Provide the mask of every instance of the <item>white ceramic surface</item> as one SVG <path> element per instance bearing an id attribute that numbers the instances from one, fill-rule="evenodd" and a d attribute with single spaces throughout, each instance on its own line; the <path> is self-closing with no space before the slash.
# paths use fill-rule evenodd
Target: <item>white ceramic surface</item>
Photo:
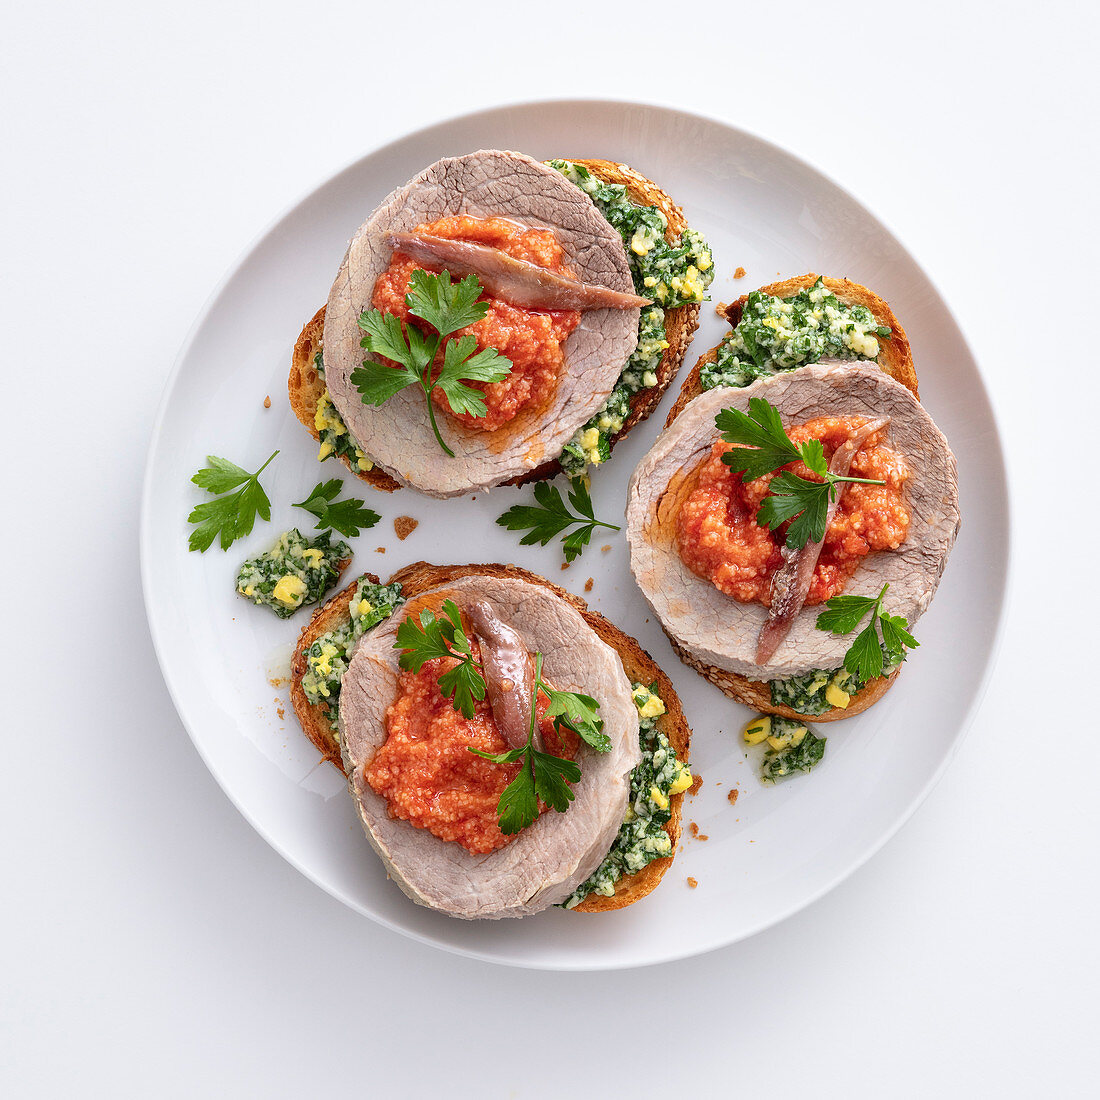
<path id="1" fill-rule="evenodd" d="M 146 475 L 142 522 L 143 581 L 150 626 L 167 684 L 199 751 L 224 790 L 267 841 L 328 892 L 389 927 L 456 952 L 517 965 L 566 969 L 597 969 L 639 965 L 695 954 L 750 936 L 811 902 L 869 858 L 915 809 L 946 765 L 980 698 L 1001 618 L 1008 561 L 1008 508 L 1000 443 L 978 369 L 948 308 L 925 273 L 886 228 L 839 187 L 793 156 L 728 125 L 668 109 L 604 102 L 556 102 L 490 110 L 426 129 L 371 153 L 299 202 L 256 243 L 209 301 L 179 358 L 160 412 Z M 516 148 L 536 156 L 600 156 L 631 163 L 663 185 L 712 244 L 719 274 L 711 298 L 724 301 L 775 278 L 815 270 L 865 282 L 890 301 L 912 341 L 924 403 L 947 435 L 959 460 L 963 527 L 937 599 L 918 627 L 922 645 L 889 695 L 868 713 L 828 728 L 827 758 L 815 772 L 771 789 L 760 787 L 735 735 L 748 714 L 677 661 L 631 581 L 623 536 L 602 537 L 565 573 L 557 548 L 525 548 L 491 521 L 510 504 L 529 498 L 530 490 L 499 489 L 473 500 L 432 501 L 404 490 L 391 496 L 361 492 L 384 519 L 355 542 L 353 570 L 388 574 L 408 561 L 515 561 L 579 592 L 594 577 L 590 603 L 640 639 L 673 678 L 695 731 L 692 762 L 705 784 L 685 812 L 710 839 L 688 840 L 658 892 L 638 906 L 596 918 L 556 911 L 518 922 L 460 923 L 414 906 L 391 885 L 360 832 L 341 778 L 300 735 L 281 683 L 304 613 L 287 623 L 234 597 L 233 582 L 238 563 L 292 524 L 307 529 L 310 516 L 291 507 L 322 477 L 338 476 L 344 468 L 315 462 L 316 446 L 294 419 L 285 397 L 290 350 L 301 326 L 323 302 L 349 236 L 384 194 L 438 157 L 484 147 Z M 263 478 L 273 503 L 272 519 L 226 553 L 188 554 L 186 514 L 204 496 L 188 480 L 210 452 L 255 469 L 276 447 L 282 451 Z M 674 394 L 593 479 L 598 516 L 619 517 L 631 468 L 652 442 Z M 706 308 L 687 363 L 716 342 L 725 326 Z M 396 540 L 391 521 L 407 513 L 421 522 L 405 543 Z M 741 794 L 732 808 L 726 794 L 736 784 Z"/>

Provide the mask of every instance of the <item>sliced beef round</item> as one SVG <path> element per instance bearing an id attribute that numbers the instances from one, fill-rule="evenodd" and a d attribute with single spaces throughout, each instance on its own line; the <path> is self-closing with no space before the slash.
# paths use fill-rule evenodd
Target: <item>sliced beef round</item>
<path id="1" fill-rule="evenodd" d="M 480 599 L 487 602 L 498 619 L 519 632 L 530 650 L 544 653 L 544 677 L 559 689 L 584 692 L 596 698 L 612 750 L 599 754 L 582 743 L 577 756 L 583 774 L 574 788 L 575 799 L 564 814 L 549 809 L 504 848 L 480 856 L 390 815 L 385 801 L 365 781 L 364 770 L 386 738 L 385 715 L 397 695 L 398 651 L 392 647 L 402 613 L 365 636 L 356 649 L 342 684 L 340 702 L 341 747 L 350 789 L 366 834 L 402 890 L 414 901 L 463 919 L 521 917 L 561 902 L 594 871 L 609 850 L 625 815 L 631 772 L 640 760 L 638 715 L 619 655 L 599 638 L 575 609 L 544 587 L 514 578 L 467 576 L 417 595 L 404 610 L 416 613 L 426 603 L 434 607 L 449 596 L 462 608 Z"/>
<path id="2" fill-rule="evenodd" d="M 622 239 L 585 194 L 557 172 L 520 153 L 484 151 L 438 161 L 386 198 L 352 239 L 328 298 L 323 339 L 326 379 L 334 405 L 363 449 L 400 483 L 437 497 L 449 497 L 498 484 L 557 457 L 572 436 L 604 403 L 636 345 L 639 309 L 600 309 L 587 312 L 563 346 L 565 366 L 551 405 L 520 416 L 494 433 L 469 429 L 440 414 L 440 432 L 456 455 L 452 459 L 441 450 L 432 433 L 422 391 L 410 386 L 378 408 L 364 405 L 349 377 L 365 358 L 357 318 L 370 306 L 375 281 L 389 264 L 392 252 L 386 237 L 449 215 L 508 218 L 531 228 L 552 228 L 579 280 L 633 294 L 633 285 Z"/>
<path id="3" fill-rule="evenodd" d="M 905 458 L 912 474 L 905 484 L 905 499 L 911 518 L 906 540 L 898 550 L 871 553 L 861 563 L 845 589 L 846 594 L 876 596 L 885 582 L 890 583 L 883 610 L 907 618 L 911 627 L 930 604 L 960 525 L 956 463 L 947 441 L 912 393 L 873 365 L 855 365 L 825 362 L 760 380 L 743 389 L 723 387 L 707 391 L 689 403 L 636 468 L 629 486 L 627 517 L 632 572 L 667 633 L 681 647 L 706 664 L 756 680 L 791 677 L 816 669 L 839 668 L 855 635 L 835 635 L 815 628 L 820 606 L 805 607 L 794 620 L 788 634 L 766 665 L 755 664 L 757 640 L 769 611 L 760 604 L 738 602 L 686 567 L 675 545 L 675 514 L 685 490 L 685 478 L 710 452 L 719 435 L 714 416 L 729 406 L 747 412 L 750 399 L 762 397 L 778 408 L 785 427 L 823 416 L 891 417 L 885 443 Z"/>

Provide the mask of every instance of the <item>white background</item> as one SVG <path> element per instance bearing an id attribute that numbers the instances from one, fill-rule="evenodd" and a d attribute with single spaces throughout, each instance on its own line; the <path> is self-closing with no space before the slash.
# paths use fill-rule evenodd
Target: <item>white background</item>
<path id="1" fill-rule="evenodd" d="M 681 6 L 658 5 L 378 4 L 306 5 L 271 1 L 254 5 L 6 4 L 0 27 L 0 309 L 4 340 L 3 764 L 0 768 L 0 1094 L 7 1096 L 295 1096 L 350 1089 L 368 1096 L 542 1097 L 574 1090 L 710 1096 L 1084 1096 L 1096 1093 L 1100 722 L 1071 693 L 1095 688 L 1096 349 L 1097 17 L 1076 3 Z M 1009 449 L 1015 504 L 1014 586 L 1000 658 L 984 705 L 951 769 L 913 820 L 872 861 L 822 901 L 756 939 L 697 959 L 633 972 L 569 975 L 510 970 L 448 956 L 380 929 L 319 891 L 264 844 L 216 787 L 176 717 L 151 650 L 139 589 L 136 535 L 140 481 L 153 414 L 176 351 L 209 292 L 247 244 L 293 200 L 364 151 L 410 129 L 468 109 L 556 95 L 648 99 L 723 117 L 805 156 L 882 216 L 930 273 L 956 311 L 983 368 Z"/>

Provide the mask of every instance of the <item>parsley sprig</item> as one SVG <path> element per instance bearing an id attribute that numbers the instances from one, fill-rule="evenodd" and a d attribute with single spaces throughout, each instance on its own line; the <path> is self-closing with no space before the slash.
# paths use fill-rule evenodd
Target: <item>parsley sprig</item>
<path id="1" fill-rule="evenodd" d="M 314 529 L 332 528 L 346 537 L 357 537 L 362 529 L 368 529 L 379 523 L 380 515 L 371 509 L 365 508 L 363 499 L 351 498 L 340 501 L 336 500 L 343 487 L 343 481 L 337 478 L 317 484 L 304 501 L 293 504 L 311 513 L 318 519 Z"/>
<path id="2" fill-rule="evenodd" d="M 437 335 L 426 334 L 414 325 L 404 325 L 395 315 L 375 310 L 364 310 L 357 322 L 365 334 L 360 343 L 368 351 L 399 364 L 396 368 L 369 358 L 350 375 L 365 404 L 380 406 L 409 385 L 418 385 L 424 393 L 431 425 L 439 445 L 448 456 L 455 456 L 440 434 L 431 397 L 436 387 L 444 394 L 452 411 L 481 417 L 487 413 L 483 392 L 468 385 L 465 381 L 499 382 L 509 374 L 513 364 L 491 347 L 477 352 L 477 340 L 470 334 L 445 342 L 445 338 L 485 317 L 489 304 L 477 301 L 483 289 L 473 274 L 454 284 L 447 270 L 437 275 L 417 268 L 412 274 L 405 301 L 410 313 L 434 327 Z M 442 344 L 444 360 L 436 371 L 436 360 Z"/>
<path id="3" fill-rule="evenodd" d="M 521 762 L 521 769 L 503 792 L 497 806 L 500 830 L 507 835 L 515 834 L 536 820 L 540 799 L 560 813 L 566 811 L 574 796 L 569 784 L 577 782 L 582 774 L 577 762 L 540 751 L 533 746 L 538 696 L 541 690 L 550 699 L 546 712 L 558 732 L 569 728 L 598 752 L 608 752 L 612 746 L 598 715 L 599 703 L 587 694 L 556 690 L 542 679 L 543 654 L 536 652 L 533 696 L 527 742 L 523 746 L 500 753 L 486 753 L 469 746 L 469 751 L 496 764 Z M 416 620 L 410 615 L 398 627 L 394 648 L 400 648 L 399 667 L 417 672 L 431 659 L 447 656 L 459 662 L 438 679 L 441 694 L 451 699 L 453 708 L 467 718 L 473 718 L 476 702 L 484 699 L 487 691 L 482 666 L 473 659 L 470 641 L 462 625 L 460 611 L 451 599 L 443 602 L 441 618 L 425 608 Z"/>
<path id="4" fill-rule="evenodd" d="M 445 657 L 455 658 L 459 663 L 439 678 L 440 689 L 444 697 L 452 699 L 453 708 L 467 718 L 473 718 L 476 702 L 485 698 L 486 686 L 481 666 L 473 660 L 470 643 L 462 625 L 460 611 L 455 603 L 448 599 L 442 605 L 442 619 L 427 609 L 421 610 L 418 621 L 409 616 L 398 626 L 394 648 L 402 649 L 398 662 L 402 669 L 418 672 L 429 660 Z"/>
<path id="5" fill-rule="evenodd" d="M 189 550 L 205 552 L 217 537 L 222 550 L 226 551 L 233 542 L 251 533 L 257 513 L 264 522 L 270 520 L 270 500 L 257 479 L 279 452 L 275 450 L 255 473 L 250 473 L 226 459 L 211 455 L 207 455 L 207 465 L 194 474 L 190 481 L 211 493 L 224 494 L 196 506 L 188 516 L 188 522 L 197 525 L 189 537 Z"/>
<path id="6" fill-rule="evenodd" d="M 750 398 L 748 414 L 733 408 L 722 409 L 714 419 L 723 440 L 737 445 L 722 455 L 722 461 L 747 481 L 751 481 L 793 462 L 802 462 L 823 481 L 811 481 L 784 469 L 774 477 L 757 513 L 757 521 L 773 531 L 790 520 L 786 536 L 786 546 L 800 550 L 808 541 L 818 542 L 825 537 L 828 505 L 836 496 L 837 483 L 884 484 L 882 480 L 870 480 L 829 473 L 821 441 L 812 438 L 797 447 L 783 429 L 779 413 L 774 405 L 762 398 Z"/>
<path id="7" fill-rule="evenodd" d="M 496 519 L 496 523 L 511 531 L 527 530 L 520 542 L 521 546 L 539 543 L 544 546 L 567 528 L 576 527 L 563 537 L 563 552 L 567 563 L 575 560 L 589 542 L 596 526 L 615 531 L 621 530 L 619 526 L 596 519 L 588 487 L 580 477 L 571 479 L 568 500 L 574 511 L 565 503 L 558 488 L 543 482 L 536 484 L 534 491 L 536 505 L 514 505 Z"/>
<path id="8" fill-rule="evenodd" d="M 538 803 L 540 799 L 559 812 L 565 812 L 575 796 L 569 784 L 579 781 L 581 770 L 575 761 L 536 750 L 533 741 L 537 710 L 532 704 L 530 725 L 526 745 L 493 755 L 470 747 L 469 752 L 498 764 L 521 762 L 520 771 L 502 793 L 497 806 L 500 830 L 507 835 L 515 834 L 532 823 L 538 815 Z M 535 653 L 535 696 L 541 685 L 542 653 Z"/>
<path id="9" fill-rule="evenodd" d="M 816 628 L 840 635 L 852 633 L 870 611 L 871 620 L 855 639 L 844 658 L 844 667 L 865 682 L 880 676 L 883 670 L 883 647 L 891 658 L 902 658 L 905 648 L 914 648 L 920 645 L 909 632 L 907 619 L 902 616 L 889 615 L 881 610 L 883 598 L 889 586 L 886 582 L 876 597 L 841 595 L 831 598 L 816 619 Z M 881 644 L 876 629 L 881 630 Z"/>

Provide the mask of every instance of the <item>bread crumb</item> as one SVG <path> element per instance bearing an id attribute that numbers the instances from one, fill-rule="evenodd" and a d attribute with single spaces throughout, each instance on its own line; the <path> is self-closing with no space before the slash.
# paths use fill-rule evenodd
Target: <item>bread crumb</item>
<path id="1" fill-rule="evenodd" d="M 739 789 L 735 787 L 730 790 L 727 795 L 727 799 L 731 805 L 735 805 L 738 799 L 739 793 Z"/>
<path id="2" fill-rule="evenodd" d="M 694 889 L 698 887 L 698 881 L 693 877 L 689 876 L 686 881 L 689 888 Z"/>
<path id="3" fill-rule="evenodd" d="M 697 838 L 697 839 L 701 841 L 705 841 L 709 840 L 709 835 L 707 834 L 700 833 Z"/>
<path id="4" fill-rule="evenodd" d="M 290 678 L 282 677 L 274 676 L 276 677 L 268 677 L 268 682 L 272 687 L 279 688 L 284 686 L 290 683 Z"/>
<path id="5" fill-rule="evenodd" d="M 405 514 L 394 518 L 393 524 L 395 532 L 399 540 L 404 541 L 416 528 L 419 524 L 418 520 Z"/>
<path id="6" fill-rule="evenodd" d="M 698 837 L 699 833 L 699 828 L 697 824 L 693 821 L 689 823 L 689 830 L 693 838 Z"/>
<path id="7" fill-rule="evenodd" d="M 690 795 L 695 795 L 701 787 L 703 783 L 702 776 L 697 773 L 693 775 L 693 781 L 689 791 Z"/>
<path id="8" fill-rule="evenodd" d="M 382 546 L 377 547 L 375 552 L 383 555 L 386 551 L 386 547 Z"/>
<path id="9" fill-rule="evenodd" d="M 601 547 L 601 553 L 605 553 L 611 550 L 612 547 L 611 544 L 606 544 Z"/>
<path id="10" fill-rule="evenodd" d="M 263 405 L 265 409 L 269 409 L 271 406 L 271 400 L 270 395 L 266 395 L 264 400 Z"/>
<path id="11" fill-rule="evenodd" d="M 594 584 L 594 578 L 590 577 L 586 581 L 584 587 L 584 591 L 587 593 L 592 591 Z"/>
<path id="12" fill-rule="evenodd" d="M 733 275 L 733 279 L 740 279 L 744 277 L 747 273 L 745 268 L 741 266 L 738 266 L 735 271 Z"/>
<path id="13" fill-rule="evenodd" d="M 560 567 L 562 571 L 563 571 L 569 568 L 571 563 L 567 562 L 563 562 Z"/>
<path id="14" fill-rule="evenodd" d="M 285 719 L 285 709 L 281 706 L 277 706 L 277 714 L 280 720 Z"/>

